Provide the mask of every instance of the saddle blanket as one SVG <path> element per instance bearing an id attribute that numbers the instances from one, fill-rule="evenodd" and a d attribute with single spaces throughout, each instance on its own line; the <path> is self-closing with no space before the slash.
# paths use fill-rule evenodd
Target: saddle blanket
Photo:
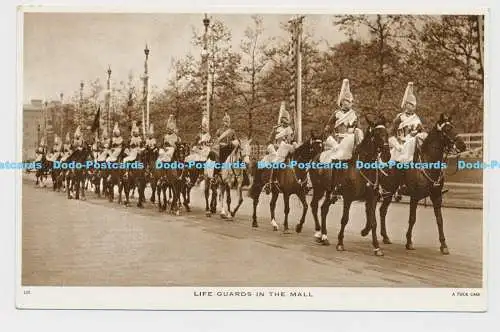
<path id="1" fill-rule="evenodd" d="M 264 156 L 262 160 L 260 161 L 267 162 L 284 162 L 289 153 L 290 153 L 294 150 L 294 146 L 290 144 L 283 142 L 281 142 L 276 150 L 275 146 L 272 144 L 270 144 L 267 149 L 268 154 Z"/>
<path id="2" fill-rule="evenodd" d="M 101 162 L 106 161 L 106 160 L 108 156 L 108 152 L 107 150 L 102 152 L 98 155 L 97 160 L 97 161 Z"/>
<path id="3" fill-rule="evenodd" d="M 121 148 L 114 148 L 113 150 L 112 148 L 110 155 L 109 153 L 109 157 L 105 160 L 107 161 L 114 162 L 118 159 L 118 154 L 119 156 Z"/>

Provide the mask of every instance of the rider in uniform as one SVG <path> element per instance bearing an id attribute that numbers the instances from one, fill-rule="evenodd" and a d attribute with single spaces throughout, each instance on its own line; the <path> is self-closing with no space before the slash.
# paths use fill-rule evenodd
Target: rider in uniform
<path id="1" fill-rule="evenodd" d="M 112 162 L 116 162 L 117 159 L 122 149 L 123 145 L 123 139 L 120 132 L 118 124 L 116 122 L 113 131 L 113 136 L 111 140 L 111 149 L 110 154 L 106 161 Z"/>
<path id="2" fill-rule="evenodd" d="M 176 143 L 180 143 L 181 140 L 177 134 L 177 129 L 175 117 L 174 115 L 170 115 L 168 119 L 167 124 L 166 133 L 163 139 L 163 145 L 159 152 L 159 160 L 163 162 L 170 162 L 174 153 L 176 147 Z"/>
<path id="3" fill-rule="evenodd" d="M 45 141 L 45 137 L 41 137 L 43 138 L 41 139 L 38 147 L 35 152 L 36 157 L 35 160 L 36 162 L 40 162 L 42 159 L 45 152 L 46 146 Z"/>
<path id="4" fill-rule="evenodd" d="M 104 127 L 102 134 L 102 136 L 100 142 L 100 150 L 101 150 L 100 154 L 97 159 L 97 160 L 101 162 L 106 161 L 106 157 L 107 158 L 110 151 L 111 144 L 111 140 L 108 135 L 108 132 L 106 127 Z"/>
<path id="5" fill-rule="evenodd" d="M 84 145 L 83 137 L 82 136 L 80 126 L 78 126 L 75 131 L 74 135 L 73 144 L 73 148 L 76 150 L 80 151 L 83 149 Z"/>
<path id="6" fill-rule="evenodd" d="M 132 136 L 130 140 L 129 147 L 128 155 L 124 158 L 123 162 L 131 162 L 135 161 L 141 148 L 143 143 L 142 138 L 140 135 L 139 127 L 138 127 L 136 122 L 134 121 L 132 125 L 132 131 L 131 129 Z"/>
<path id="7" fill-rule="evenodd" d="M 355 144 L 361 142 L 364 133 L 358 127 L 358 117 L 356 113 L 352 108 L 353 101 L 353 96 L 350 90 L 348 79 L 344 79 L 341 90 L 338 97 L 337 104 L 339 109 L 335 111 L 329 119 L 325 129 L 325 134 L 327 137 L 325 141 L 325 151 L 321 154 L 320 159 L 323 162 L 330 162 L 333 160 L 348 160 L 352 158 L 352 154 L 354 150 Z"/>
<path id="8" fill-rule="evenodd" d="M 203 117 L 200 127 L 200 132 L 197 134 L 195 143 L 193 145 L 192 152 L 186 159 L 187 162 L 192 161 L 206 161 L 208 157 L 210 150 L 211 137 L 209 133 L 208 119 L 205 117 Z"/>
<path id="9" fill-rule="evenodd" d="M 413 92 L 413 83 L 409 82 L 407 87 L 401 105 L 403 112 L 397 114 L 393 122 L 392 133 L 394 135 L 389 138 L 389 143 L 391 150 L 391 160 L 398 162 L 409 162 L 413 161 L 413 157 L 416 145 L 416 137 L 424 138 L 425 135 L 416 135 L 423 132 L 422 122 L 419 116 L 415 113 L 416 107 L 416 98 Z"/>
<path id="10" fill-rule="evenodd" d="M 278 121 L 278 125 L 274 127 L 269 136 L 267 150 L 268 154 L 264 157 L 262 161 L 267 162 L 284 162 L 286 157 L 294 148 L 294 132 L 290 124 L 290 116 L 285 107 L 286 103 L 282 102 L 280 106 Z M 275 183 L 273 167 L 271 169 L 271 173 L 268 184 L 265 185 L 265 190 L 268 195 L 270 192 L 272 183 Z M 307 182 L 303 183 L 307 185 Z"/>
<path id="11" fill-rule="evenodd" d="M 237 146 L 238 143 L 237 138 L 235 131 L 231 127 L 231 120 L 229 114 L 226 112 L 222 120 L 222 127 L 217 130 L 215 135 L 216 139 L 216 149 L 218 149 L 219 162 L 222 163 L 226 161 L 221 159 L 228 157 L 221 155 L 221 151 L 226 148 L 232 146 L 233 148 Z M 214 169 L 214 176 L 220 173 L 220 168 L 218 167 Z"/>
<path id="12" fill-rule="evenodd" d="M 55 135 L 54 144 L 51 153 L 49 157 L 47 157 L 47 160 L 52 161 L 56 161 L 61 156 L 62 148 L 62 143 L 61 138 L 57 135 Z"/>
<path id="13" fill-rule="evenodd" d="M 417 140 L 421 142 L 428 135 L 423 130 L 423 126 L 420 117 L 415 113 L 416 107 L 416 98 L 413 92 L 413 82 L 409 82 L 404 94 L 401 106 L 403 112 L 397 114 L 393 122 L 392 131 L 392 135 L 389 139 L 389 145 L 391 149 L 391 160 L 398 162 L 405 163 L 413 161 Z M 396 201 L 401 199 L 401 194 L 406 192 L 406 186 L 402 185 L 397 191 L 395 197 Z"/>
<path id="14" fill-rule="evenodd" d="M 67 160 L 67 159 L 71 154 L 73 150 L 72 146 L 71 145 L 70 133 L 68 132 L 66 135 L 64 144 L 63 145 L 63 154 L 61 158 L 62 163 L 63 162 Z"/>
<path id="15" fill-rule="evenodd" d="M 145 142 L 145 146 L 147 149 L 154 150 L 157 146 L 156 138 L 154 136 L 154 127 L 152 123 L 151 122 L 149 129 L 147 133 L 147 138 Z"/>

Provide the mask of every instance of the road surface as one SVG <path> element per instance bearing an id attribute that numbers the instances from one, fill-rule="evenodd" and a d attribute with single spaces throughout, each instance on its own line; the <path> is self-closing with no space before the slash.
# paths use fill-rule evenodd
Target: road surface
<path id="1" fill-rule="evenodd" d="M 320 246 L 313 241 L 313 221 L 309 212 L 302 234 L 284 234 L 280 231 L 273 232 L 269 220 L 269 196 L 262 195 L 258 211 L 260 228 L 251 228 L 251 200 L 247 197 L 234 221 L 221 220 L 218 216 L 205 217 L 203 199 L 197 187 L 192 194 L 192 212 L 176 216 L 158 212 L 156 207 L 148 202 L 145 208 L 127 207 L 98 198 L 92 193 L 87 194 L 87 201 L 67 200 L 65 194 L 52 192 L 50 188 L 35 188 L 33 180 L 23 180 L 22 212 L 22 283 L 26 286 L 166 286 L 170 285 L 199 286 L 253 286 L 314 287 L 318 286 L 347 287 L 482 287 L 482 210 L 443 208 L 447 241 L 451 254 L 447 256 L 440 255 L 437 229 L 432 208 L 419 206 L 413 240 L 417 250 L 409 252 L 404 247 L 408 215 L 408 204 L 394 204 L 390 207 L 387 223 L 392 245 L 381 244 L 385 257 L 374 257 L 371 245 L 371 236 L 362 239 L 359 233 L 365 222 L 364 203 L 353 203 L 344 241 L 346 252 L 337 252 L 335 246 L 341 211 L 341 203 L 331 207 L 328 223 L 331 246 Z M 292 197 L 290 226 L 293 230 L 301 211 L 299 199 Z M 277 222 L 282 222 L 283 206 L 280 197 L 277 208 Z"/>

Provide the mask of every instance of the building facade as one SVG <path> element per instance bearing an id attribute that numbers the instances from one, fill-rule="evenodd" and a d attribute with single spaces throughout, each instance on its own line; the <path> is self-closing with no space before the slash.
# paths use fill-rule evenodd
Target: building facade
<path id="1" fill-rule="evenodd" d="M 23 161 L 35 159 L 35 151 L 42 136 L 45 129 L 45 124 L 43 114 L 43 101 L 34 99 L 30 103 L 23 105 L 23 132 L 22 157 Z"/>

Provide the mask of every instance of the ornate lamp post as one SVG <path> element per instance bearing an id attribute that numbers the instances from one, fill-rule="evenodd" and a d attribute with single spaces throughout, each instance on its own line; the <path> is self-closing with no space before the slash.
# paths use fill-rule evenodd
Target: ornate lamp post
<path id="1" fill-rule="evenodd" d="M 147 129 L 145 128 L 149 128 L 149 92 L 149 86 L 148 65 L 148 61 L 150 50 L 147 44 L 146 45 L 144 51 L 145 56 L 144 69 L 144 73 L 143 78 L 144 82 L 143 87 L 143 106 L 142 119 L 143 135 L 145 135 Z"/>
<path id="2" fill-rule="evenodd" d="M 210 106 L 210 91 L 209 87 L 210 85 L 210 81 L 209 77 L 210 75 L 209 71 L 208 50 L 208 35 L 207 37 L 208 32 L 208 28 L 210 23 L 210 19 L 206 13 L 202 21 L 204 26 L 203 45 L 203 49 L 201 54 L 202 58 L 202 62 L 204 71 L 205 71 L 203 85 L 203 90 L 204 88 L 203 94 L 206 98 L 205 105 L 205 109 L 202 116 L 206 118 L 208 123 L 209 129 L 211 121 Z"/>
<path id="3" fill-rule="evenodd" d="M 110 83 L 110 79 L 112 71 L 111 70 L 110 65 L 108 65 L 107 75 L 107 82 L 106 101 L 106 121 L 107 119 L 106 127 L 108 132 L 110 132 L 111 128 L 111 125 L 110 120 L 111 122 L 110 113 L 111 92 Z"/>
<path id="4" fill-rule="evenodd" d="M 84 83 L 82 80 L 80 83 L 80 94 L 79 107 L 78 114 L 79 112 L 78 120 L 76 124 L 77 126 L 79 125 L 83 125 L 84 120 L 83 103 L 83 95 Z M 68 129 L 69 131 L 69 128 Z"/>

